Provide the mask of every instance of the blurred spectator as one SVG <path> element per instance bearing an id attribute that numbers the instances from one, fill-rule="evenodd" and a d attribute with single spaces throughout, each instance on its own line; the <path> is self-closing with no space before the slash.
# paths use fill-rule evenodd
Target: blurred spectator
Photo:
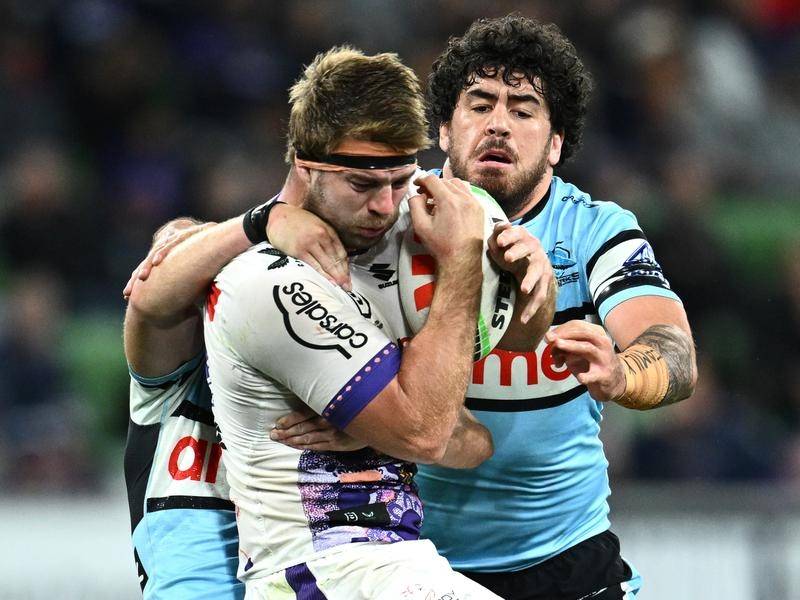
<path id="1" fill-rule="evenodd" d="M 13 283 L 5 306 L 4 325 L 0 339 L 0 419 L 5 455 L 2 467 L 7 488 L 27 491 L 74 490 L 84 488 L 92 483 L 91 470 L 84 431 L 87 421 L 79 404 L 70 392 L 66 372 L 60 359 L 59 350 L 65 315 L 63 300 L 64 290 L 62 280 L 53 272 L 32 272 Z"/>

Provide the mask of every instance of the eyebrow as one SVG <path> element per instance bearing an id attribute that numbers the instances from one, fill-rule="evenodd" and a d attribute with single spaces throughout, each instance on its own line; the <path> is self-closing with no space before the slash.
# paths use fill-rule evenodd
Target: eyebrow
<path id="1" fill-rule="evenodd" d="M 364 185 L 380 185 L 386 183 L 386 178 L 378 176 L 377 177 L 366 174 L 358 173 L 348 173 L 346 177 L 351 181 Z M 414 175 L 415 171 L 410 171 L 412 172 L 394 178 L 391 176 L 388 177 L 388 183 L 393 185 L 399 182 L 407 181 Z"/>
<path id="2" fill-rule="evenodd" d="M 512 92 L 508 94 L 509 99 L 516 102 L 533 102 L 534 104 L 541 105 L 540 101 L 534 94 L 521 94 Z M 465 93 L 469 96 L 494 101 L 498 100 L 498 95 L 488 91 L 480 89 L 470 89 Z"/>

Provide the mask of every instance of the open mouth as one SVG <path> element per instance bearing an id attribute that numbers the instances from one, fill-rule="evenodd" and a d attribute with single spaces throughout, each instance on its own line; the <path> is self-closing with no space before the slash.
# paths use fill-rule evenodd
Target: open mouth
<path id="1" fill-rule="evenodd" d="M 479 157 L 478 162 L 486 164 L 511 164 L 512 162 L 511 156 L 506 151 L 497 149 L 492 149 L 482 153 Z"/>

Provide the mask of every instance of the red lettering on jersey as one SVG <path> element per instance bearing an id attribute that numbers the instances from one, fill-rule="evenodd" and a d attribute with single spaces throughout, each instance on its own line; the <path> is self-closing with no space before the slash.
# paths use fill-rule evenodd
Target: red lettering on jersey
<path id="1" fill-rule="evenodd" d="M 207 298 L 207 309 L 210 321 L 213 321 L 215 316 L 215 308 L 221 293 L 220 289 L 215 284 L 211 284 L 209 292 Z"/>
<path id="2" fill-rule="evenodd" d="M 552 344 L 548 344 L 545 348 L 542 354 L 541 364 L 544 375 L 549 379 L 556 381 L 560 381 L 569 377 L 571 373 L 565 363 L 561 369 L 556 369 L 553 362 L 552 349 Z"/>
<path id="3" fill-rule="evenodd" d="M 489 356 L 494 355 L 498 357 L 500 361 L 500 386 L 511 386 L 512 364 L 516 358 L 521 357 L 526 361 L 527 371 L 527 385 L 534 385 L 538 383 L 537 362 L 537 357 L 535 352 L 518 352 L 503 350 L 495 347 L 489 355 L 474 364 L 473 368 L 472 383 L 480 385 L 484 383 L 485 362 Z"/>
<path id="4" fill-rule="evenodd" d="M 186 436 L 178 441 L 170 456 L 168 467 L 169 472 L 173 479 L 180 480 L 189 478 L 194 481 L 200 481 L 205 456 L 209 443 L 205 440 L 198 440 L 190 436 Z M 186 448 L 191 448 L 193 455 L 193 459 L 191 465 L 186 469 L 180 469 L 178 462 L 181 454 Z"/>
<path id="5" fill-rule="evenodd" d="M 215 485 L 222 452 L 221 446 L 217 443 L 212 443 L 205 480 L 205 481 Z"/>

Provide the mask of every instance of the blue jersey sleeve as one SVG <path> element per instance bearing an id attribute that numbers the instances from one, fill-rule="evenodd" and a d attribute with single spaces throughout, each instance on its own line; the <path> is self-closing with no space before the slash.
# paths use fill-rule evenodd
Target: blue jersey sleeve
<path id="1" fill-rule="evenodd" d="M 611 310 L 627 299 L 640 296 L 661 296 L 680 301 L 677 295 L 672 291 L 652 248 L 633 214 L 610 202 L 598 203 L 599 213 L 588 231 L 583 248 L 583 257 L 590 295 L 599 316 L 603 321 Z"/>

